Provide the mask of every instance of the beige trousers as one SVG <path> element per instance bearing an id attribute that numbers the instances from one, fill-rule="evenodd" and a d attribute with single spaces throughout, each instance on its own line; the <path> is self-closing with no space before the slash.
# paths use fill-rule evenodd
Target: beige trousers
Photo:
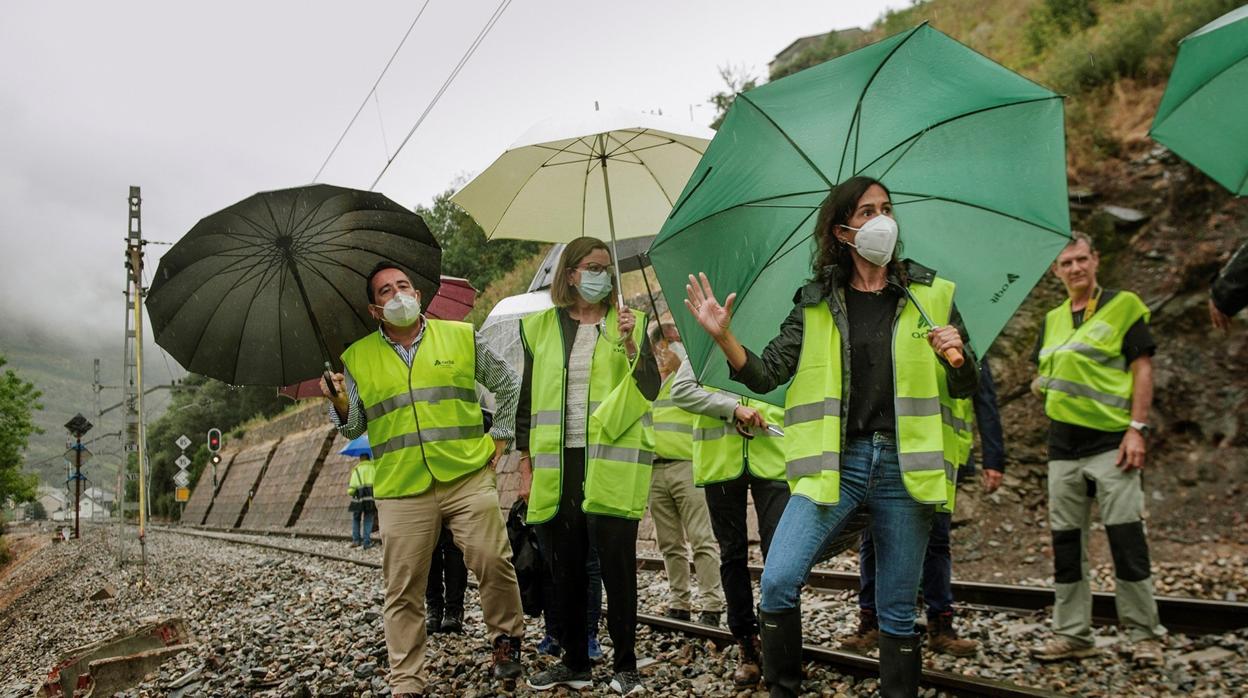
<path id="1" fill-rule="evenodd" d="M 393 693 L 425 693 L 428 678 L 425 673 L 425 591 L 432 553 L 443 525 L 448 528 L 464 554 L 465 563 L 478 580 L 483 616 L 491 641 L 502 635 L 521 637 L 524 632 L 524 619 L 516 576 L 512 563 L 512 553 L 499 507 L 495 472 L 489 466 L 453 482 L 435 482 L 428 490 L 418 496 L 395 499 L 380 499 L 376 501 L 383 544 L 383 574 L 385 585 L 384 626 L 391 673 L 390 682 Z"/>
<path id="2" fill-rule="evenodd" d="M 691 611 L 695 608 L 690 589 L 690 565 L 685 543 L 692 549 L 699 588 L 697 610 L 721 613 L 725 606 L 720 574 L 720 554 L 712 530 L 704 492 L 693 484 L 692 465 L 688 460 L 656 465 L 653 469 L 649 500 L 650 509 L 658 545 L 663 556 L 671 597 L 669 606 L 674 609 Z"/>

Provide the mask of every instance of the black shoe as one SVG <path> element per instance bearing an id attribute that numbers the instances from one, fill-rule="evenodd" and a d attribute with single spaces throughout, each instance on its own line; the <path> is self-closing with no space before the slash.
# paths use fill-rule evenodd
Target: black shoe
<path id="1" fill-rule="evenodd" d="M 549 690 L 557 686 L 565 686 L 577 691 L 592 686 L 592 675 L 590 670 L 574 671 L 561 662 L 548 669 L 529 678 L 527 682 L 530 688 L 542 691 Z"/>
<path id="2" fill-rule="evenodd" d="M 463 610 L 455 608 L 448 607 L 443 614 L 440 625 L 440 632 L 450 634 L 463 634 Z"/>
<path id="3" fill-rule="evenodd" d="M 494 640 L 494 651 L 493 656 L 494 662 L 492 674 L 495 679 L 514 679 L 520 676 L 522 672 L 522 666 L 520 662 L 520 638 L 501 635 Z"/>
<path id="4" fill-rule="evenodd" d="M 920 635 L 902 638 L 879 633 L 880 691 L 881 698 L 913 698 L 918 695 L 919 680 L 922 668 Z"/>
<path id="5" fill-rule="evenodd" d="M 615 673 L 609 685 L 612 690 L 622 695 L 627 695 L 644 692 L 645 688 L 637 671 L 634 670 L 630 671 L 623 671 Z"/>
<path id="6" fill-rule="evenodd" d="M 718 612 L 703 611 L 699 614 L 698 623 L 700 624 L 715 627 L 719 627 L 721 614 Z"/>
<path id="7" fill-rule="evenodd" d="M 426 614 L 426 630 L 428 635 L 432 635 L 441 632 L 443 617 L 443 609 L 439 606 L 427 605 Z"/>
<path id="8" fill-rule="evenodd" d="M 778 613 L 770 613 L 759 610 L 760 636 L 763 653 L 763 673 L 772 698 L 786 698 L 799 696 L 801 690 L 802 670 L 801 658 L 802 648 L 802 634 L 800 609 L 795 608 Z"/>
<path id="9" fill-rule="evenodd" d="M 668 608 L 665 614 L 668 618 L 670 618 L 687 622 L 691 620 L 691 613 L 687 610 Z"/>

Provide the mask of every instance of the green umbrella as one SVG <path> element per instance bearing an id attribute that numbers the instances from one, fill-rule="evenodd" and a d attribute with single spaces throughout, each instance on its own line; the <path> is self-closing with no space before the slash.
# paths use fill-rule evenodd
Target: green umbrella
<path id="1" fill-rule="evenodd" d="M 877 177 L 891 189 L 905 254 L 958 283 L 957 300 L 976 352 L 983 353 L 1070 237 L 1061 97 L 1001 66 L 924 24 L 833 60 L 739 95 L 651 248 L 650 257 L 671 307 L 681 306 L 688 273 L 706 272 L 721 300 L 736 291 L 733 329 L 746 346 L 760 352 L 792 307 L 793 294 L 811 276 L 812 232 L 819 205 L 835 184 L 859 174 Z M 709 338 L 686 312 L 674 313 L 694 367 L 704 383 L 740 392 L 744 388 L 727 378 L 727 367 Z M 779 404 L 784 387 L 760 398 Z"/>
<path id="2" fill-rule="evenodd" d="M 1236 195 L 1243 196 L 1248 190 L 1248 4 L 1224 15 L 1192 33 L 1180 41 L 1178 56 L 1150 132 L 1151 136 L 1194 165 Z"/>

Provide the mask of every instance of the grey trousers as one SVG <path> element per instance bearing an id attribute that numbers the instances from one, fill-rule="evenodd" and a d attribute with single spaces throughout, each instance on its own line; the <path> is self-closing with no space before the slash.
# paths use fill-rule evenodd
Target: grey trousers
<path id="1" fill-rule="evenodd" d="M 1160 623 L 1154 595 L 1147 541 L 1142 517 L 1144 504 L 1140 470 L 1125 472 L 1116 465 L 1117 450 L 1075 460 L 1055 460 L 1048 463 L 1050 521 L 1054 547 L 1056 599 L 1053 625 L 1055 633 L 1089 645 L 1093 643 L 1091 617 L 1092 597 L 1088 576 L 1087 542 L 1093 495 L 1097 501 L 1109 541 L 1115 569 L 1115 599 L 1118 618 L 1132 642 L 1161 636 L 1167 631 Z"/>

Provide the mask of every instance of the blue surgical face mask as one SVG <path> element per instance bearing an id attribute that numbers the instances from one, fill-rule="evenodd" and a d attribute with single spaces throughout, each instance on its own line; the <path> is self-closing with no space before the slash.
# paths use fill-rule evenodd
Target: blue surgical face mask
<path id="1" fill-rule="evenodd" d="M 581 295 L 588 303 L 598 303 L 609 295 L 613 287 L 611 275 L 607 270 L 593 272 L 583 269 L 580 273 L 580 280 L 576 288 Z"/>

